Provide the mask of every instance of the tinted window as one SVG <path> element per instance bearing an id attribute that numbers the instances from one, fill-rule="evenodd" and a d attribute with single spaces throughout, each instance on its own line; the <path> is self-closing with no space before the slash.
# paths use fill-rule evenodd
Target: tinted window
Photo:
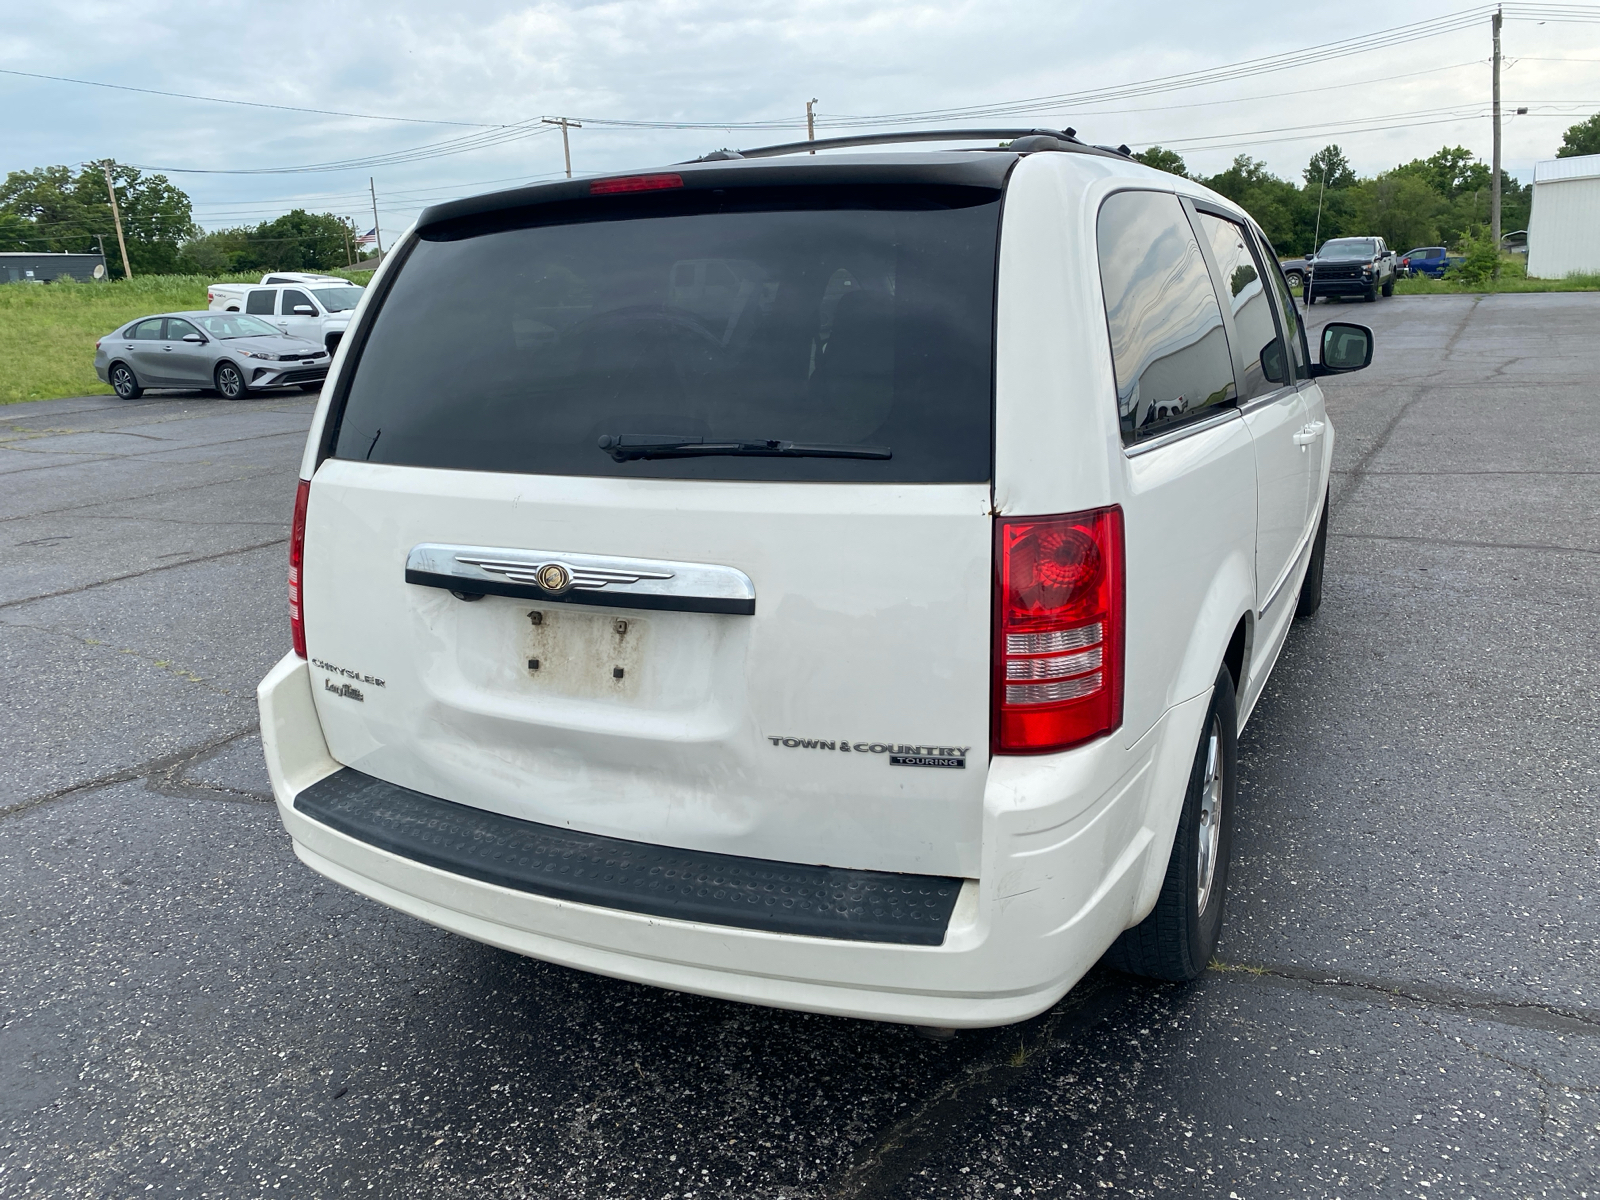
<path id="1" fill-rule="evenodd" d="M 1287 341 L 1294 378 L 1299 379 L 1309 378 L 1306 338 L 1298 311 L 1281 267 L 1267 271 L 1267 282 L 1274 297 L 1282 332 Z M 1262 262 L 1272 264 L 1277 262 L 1270 245 L 1259 239 L 1256 246 L 1265 252 Z"/>
<path id="2" fill-rule="evenodd" d="M 272 315 L 274 311 L 274 304 L 277 294 L 275 290 L 260 289 L 249 292 L 245 311 L 250 314 L 263 315 Z"/>
<path id="3" fill-rule="evenodd" d="M 1118 405 L 1124 440 L 1130 442 L 1159 434 L 1234 400 L 1235 383 L 1220 310 L 1200 249 L 1177 197 L 1163 192 L 1122 192 L 1109 197 L 1100 210 L 1098 225 L 1099 259 L 1118 390 Z"/>
<path id="4" fill-rule="evenodd" d="M 550 208 L 537 226 L 425 232 L 405 259 L 360 351 L 334 449 L 336 455 L 406 465 L 527 473 L 648 477 L 935 482 L 988 480 L 990 471 L 991 354 L 998 192 L 966 188 L 812 188 L 693 191 Z M 618 435 L 717 442 L 790 441 L 892 449 L 888 460 L 711 456 L 614 462 L 598 439 Z"/>
<path id="5" fill-rule="evenodd" d="M 198 334 L 198 330 L 191 324 L 184 320 L 173 318 L 167 318 L 166 340 L 180 340 L 188 334 Z"/>
<path id="6" fill-rule="evenodd" d="M 1246 365 L 1240 383 L 1240 400 L 1247 400 L 1273 390 L 1289 381 L 1289 373 L 1282 369 L 1277 328 L 1272 313 L 1273 301 L 1243 226 L 1207 213 L 1198 213 L 1198 226 L 1210 244 L 1224 287 L 1224 297 L 1231 306 L 1234 328 L 1240 343 L 1237 348 Z M 1282 379 L 1269 378 L 1262 365 L 1264 356 Z"/>
<path id="7" fill-rule="evenodd" d="M 161 340 L 163 318 L 151 318 L 139 322 L 128 330 L 126 336 L 131 339 L 148 340 Z"/>
<path id="8" fill-rule="evenodd" d="M 302 305 L 315 308 L 310 298 L 302 291 L 290 289 L 283 291 L 280 311 L 281 315 L 293 315 L 296 306 Z"/>

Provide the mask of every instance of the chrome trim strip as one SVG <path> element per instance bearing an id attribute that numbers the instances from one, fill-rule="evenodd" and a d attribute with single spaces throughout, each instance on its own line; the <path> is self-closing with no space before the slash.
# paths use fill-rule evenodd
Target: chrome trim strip
<path id="1" fill-rule="evenodd" d="M 1300 388 L 1297 384 L 1284 385 L 1272 391 L 1253 398 L 1241 407 L 1240 411 L 1244 413 L 1252 412 L 1278 402 L 1288 397 L 1300 395 Z"/>
<path id="2" fill-rule="evenodd" d="M 1288 565 L 1274 586 L 1258 613 L 1258 617 L 1264 617 L 1281 593 L 1287 582 L 1293 576 L 1308 548 L 1313 541 L 1320 521 L 1321 509 L 1319 508 L 1316 519 L 1312 523 L 1309 530 L 1303 537 Z"/>
<path id="3" fill-rule="evenodd" d="M 755 588 L 748 575 L 730 566 L 601 556 L 580 553 L 425 543 L 411 549 L 405 566 L 405 582 L 471 594 L 495 594 L 546 601 L 628 608 L 752 615 L 755 610 Z"/>
<path id="4" fill-rule="evenodd" d="M 1230 407 L 1212 416 L 1181 427 L 1163 435 L 1124 447 L 1124 456 L 1131 458 L 1160 448 L 1221 425 L 1231 420 L 1243 418 L 1238 407 Z"/>

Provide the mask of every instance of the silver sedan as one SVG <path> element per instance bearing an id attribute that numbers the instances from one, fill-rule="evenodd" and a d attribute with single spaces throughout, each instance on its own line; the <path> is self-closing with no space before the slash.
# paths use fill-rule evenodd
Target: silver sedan
<path id="1" fill-rule="evenodd" d="M 321 385 L 332 358 L 323 345 L 286 335 L 253 315 L 226 312 L 192 311 L 142 317 L 101 338 L 96 344 L 95 373 L 125 400 L 139 397 L 146 388 L 214 389 L 228 400 L 241 399 L 251 392 L 296 387 L 311 390 Z"/>

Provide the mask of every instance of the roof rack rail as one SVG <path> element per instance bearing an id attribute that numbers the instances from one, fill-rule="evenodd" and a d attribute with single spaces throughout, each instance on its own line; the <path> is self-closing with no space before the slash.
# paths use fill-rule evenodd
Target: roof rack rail
<path id="1" fill-rule="evenodd" d="M 830 149 L 926 141 L 974 141 L 1040 139 L 1040 144 L 1015 148 L 1030 150 L 1079 148 L 1092 151 L 1099 148 L 1086 146 L 1077 138 L 1075 129 L 1054 130 L 1043 128 L 1004 128 L 978 129 L 957 129 L 906 131 L 893 133 L 861 135 L 794 142 L 734 151 L 718 150 L 691 161 L 702 162 L 746 158 L 772 157 Z M 1057 145 L 1045 145 L 1044 141 L 1053 141 Z"/>

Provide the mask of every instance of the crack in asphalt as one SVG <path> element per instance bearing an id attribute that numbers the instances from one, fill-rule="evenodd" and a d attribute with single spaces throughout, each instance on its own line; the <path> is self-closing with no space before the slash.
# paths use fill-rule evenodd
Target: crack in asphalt
<path id="1" fill-rule="evenodd" d="M 136 765 L 111 772 L 0 807 L 0 819 L 7 818 L 55 800 L 99 790 L 106 787 L 173 772 L 192 763 L 242 737 L 258 732 L 260 725 L 253 723 L 245 727 Z M 210 786 L 181 780 L 187 786 L 210 788 Z M 231 791 L 236 789 L 217 788 L 212 790 Z"/>
<path id="2" fill-rule="evenodd" d="M 1465 1013 L 1481 1013 L 1491 1016 L 1497 1023 L 1588 1037 L 1600 1037 L 1600 1013 L 1569 1009 L 1440 985 L 1328 972 L 1291 966 L 1220 962 L 1212 962 L 1211 969 L 1248 978 L 1374 993 L 1428 1007 L 1439 1007 Z"/>
<path id="3" fill-rule="evenodd" d="M 1387 541 L 1470 548 L 1524 550 L 1586 555 L 1600 555 L 1600 550 L 1548 544 L 1495 542 L 1429 537 L 1417 535 L 1395 535 L 1352 533 L 1330 533 L 1330 537 L 1352 540 Z"/>
<path id="4" fill-rule="evenodd" d="M 1116 1012 L 1134 990 L 1160 987 L 1117 974 L 1082 983 L 1039 1021 L 998 1031 L 981 1057 L 963 1067 L 909 1113 L 856 1152 L 826 1183 L 821 1193 L 831 1200 L 876 1200 L 894 1195 L 917 1166 L 942 1147 L 975 1112 L 1033 1076 L 1027 1067 L 1055 1042 L 1058 1029 L 1069 1021 L 1080 1037 Z M 1600 1014 L 1519 1001 L 1464 989 L 1283 966 L 1213 961 L 1209 970 L 1262 985 L 1373 994 L 1428 1010 L 1485 1016 L 1499 1024 L 1561 1034 L 1600 1038 Z M 1504 1058 L 1457 1038 L 1463 1046 L 1532 1076 L 1547 1089 L 1583 1094 L 1600 1090 L 1552 1081 L 1533 1067 Z M 1014 1050 L 1008 1037 L 1013 1032 L 1022 1039 Z"/>
<path id="5" fill-rule="evenodd" d="M 129 496 L 117 496 L 51 509 L 0 517 L 0 524 L 74 512 L 112 505 L 124 505 L 142 500 L 172 495 L 185 492 L 235 484 L 273 472 L 274 468 L 263 466 L 232 477 L 195 484 L 171 487 Z"/>
<path id="6" fill-rule="evenodd" d="M 8 450 L 19 454 L 50 455 L 61 457 L 82 455 L 64 463 L 43 463 L 4 472 L 8 477 L 35 471 L 59 469 L 65 467 L 121 461 L 135 461 L 157 455 L 204 449 L 274 438 L 292 437 L 305 438 L 306 434 L 304 428 L 200 443 L 175 443 L 161 449 L 129 454 L 90 454 L 71 450 L 57 451 L 29 450 L 0 441 L 0 450 Z"/>
<path id="7" fill-rule="evenodd" d="M 1004 1027 L 992 1034 L 992 1042 L 983 1055 L 961 1069 L 871 1143 L 858 1149 L 824 1184 L 820 1193 L 831 1200 L 870 1200 L 895 1194 L 916 1165 L 947 1144 L 950 1136 L 991 1101 L 1034 1076 L 1025 1068 L 1053 1043 L 1058 1027 L 1070 1020 L 1079 1032 L 1087 1031 L 1117 1011 L 1135 985 L 1131 979 L 1108 975 L 1076 987 L 1044 1016 L 1021 1026 Z M 1014 1034 L 1022 1039 L 1014 1050 L 1010 1039 Z M 1028 1034 L 1036 1035 L 1030 1049 Z"/>
<path id="8" fill-rule="evenodd" d="M 104 648 L 117 654 L 135 658 L 182 681 L 199 685 L 215 693 L 237 699 L 240 693 L 212 682 L 214 677 L 200 676 L 168 659 L 159 659 L 148 653 L 128 647 L 122 647 L 63 628 L 20 621 L 0 620 L 0 624 L 8 628 L 27 629 L 54 636 L 94 649 Z"/>
<path id="9" fill-rule="evenodd" d="M 1386 470 L 1369 470 L 1363 473 L 1369 477 L 1393 476 L 1398 477 L 1504 476 L 1587 476 L 1600 475 L 1600 471 L 1580 470 L 1540 470 L 1510 469 L 1414 471 Z M 1338 469 L 1330 472 L 1335 475 L 1347 475 L 1351 473 L 1348 469 Z"/>
<path id="10" fill-rule="evenodd" d="M 283 537 L 209 555 L 197 556 L 103 579 L 52 592 L 0 602 L 0 611 L 58 597 L 77 594 L 112 584 L 190 565 L 214 561 L 271 547 L 287 544 L 289 538 Z"/>
<path id="11" fill-rule="evenodd" d="M 1416 403 L 1438 390 L 1432 385 L 1421 387 L 1413 397 L 1401 406 L 1351 468 L 1346 471 L 1347 481 L 1339 496 L 1331 501 L 1331 514 L 1337 514 L 1359 488 L 1370 464 L 1385 447 L 1401 422 Z M 1483 298 L 1478 296 L 1460 319 L 1455 330 L 1447 341 L 1441 357 L 1447 361 Z"/>

